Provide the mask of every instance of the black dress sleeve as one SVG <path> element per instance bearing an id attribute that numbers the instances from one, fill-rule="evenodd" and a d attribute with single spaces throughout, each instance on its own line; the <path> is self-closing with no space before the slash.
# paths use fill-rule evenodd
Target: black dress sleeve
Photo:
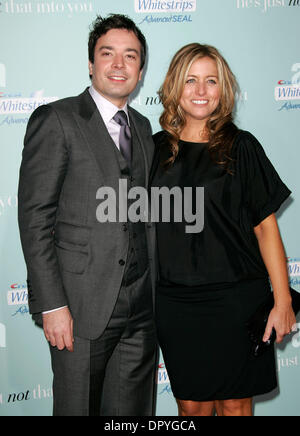
<path id="1" fill-rule="evenodd" d="M 251 214 L 253 226 L 256 226 L 270 215 L 278 210 L 283 202 L 290 196 L 291 192 L 282 181 L 266 154 L 263 148 L 256 138 L 250 132 L 241 131 L 237 139 L 237 170 L 240 174 L 244 191 L 245 198 Z"/>

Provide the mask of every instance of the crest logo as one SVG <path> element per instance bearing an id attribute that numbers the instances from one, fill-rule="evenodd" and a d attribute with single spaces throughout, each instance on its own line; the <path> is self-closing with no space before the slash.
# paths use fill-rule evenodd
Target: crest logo
<path id="1" fill-rule="evenodd" d="M 275 89 L 275 100 L 284 102 L 282 106 L 277 110 L 281 111 L 284 109 L 288 110 L 295 109 L 300 109 L 300 104 L 295 103 L 295 100 L 300 100 L 300 64 L 299 62 L 292 65 L 291 69 L 292 75 L 290 79 L 279 80 Z"/>

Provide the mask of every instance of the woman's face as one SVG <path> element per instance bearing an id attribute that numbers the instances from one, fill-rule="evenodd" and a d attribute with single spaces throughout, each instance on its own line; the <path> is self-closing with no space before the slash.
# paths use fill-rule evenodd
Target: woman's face
<path id="1" fill-rule="evenodd" d="M 187 123 L 192 122 L 201 121 L 204 125 L 211 115 L 219 105 L 221 94 L 217 66 L 215 61 L 207 56 L 194 62 L 189 71 L 180 101 L 180 105 L 185 114 Z"/>

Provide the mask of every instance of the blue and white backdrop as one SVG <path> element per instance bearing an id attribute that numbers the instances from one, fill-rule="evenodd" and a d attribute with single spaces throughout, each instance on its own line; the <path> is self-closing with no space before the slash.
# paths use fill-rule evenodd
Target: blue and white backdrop
<path id="1" fill-rule="evenodd" d="M 299 116 L 300 112 L 300 65 L 299 38 L 300 0 L 43 0 L 0 0 L 0 145 L 0 334 L 0 415 L 52 415 L 52 378 L 48 348 L 41 330 L 34 326 L 28 313 L 25 264 L 22 255 L 17 224 L 17 188 L 23 138 L 30 113 L 39 105 L 61 98 L 81 93 L 89 84 L 87 46 L 89 26 L 97 14 L 124 13 L 133 18 L 147 37 L 149 48 L 149 58 L 142 84 L 132 101 L 132 105 L 150 119 L 154 133 L 160 129 L 158 120 L 162 108 L 156 92 L 161 84 L 172 56 L 181 46 L 194 41 L 213 45 L 220 49 L 238 78 L 241 90 L 239 95 L 236 121 L 240 127 L 251 131 L 260 141 L 283 179 L 293 192 L 293 196 L 278 214 L 279 223 L 286 248 L 291 284 L 300 291 L 300 247 L 299 240 L 300 186 L 299 182 L 300 144 Z M 288 341 L 276 348 L 280 389 L 267 397 L 255 398 L 255 415 L 300 415 L 300 336 L 298 332 Z M 177 411 L 162 358 L 158 370 L 157 415 L 176 415 Z M 221 333 L 215 337 L 216 348 L 222 339 Z"/>

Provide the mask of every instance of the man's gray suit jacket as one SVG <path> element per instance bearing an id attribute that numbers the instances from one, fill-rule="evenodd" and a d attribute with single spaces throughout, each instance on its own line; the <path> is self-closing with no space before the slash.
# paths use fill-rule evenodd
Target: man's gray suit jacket
<path id="1" fill-rule="evenodd" d="M 87 88 L 83 93 L 76 97 L 67 98 L 38 108 L 31 116 L 25 138 L 19 185 L 19 225 L 22 245 L 28 272 L 28 295 L 30 312 L 34 315 L 67 305 L 74 319 L 74 334 L 83 338 L 96 339 L 104 332 L 111 315 L 121 286 L 129 244 L 128 232 L 124 231 L 124 222 L 114 222 L 98 223 L 96 216 L 96 209 L 100 202 L 96 198 L 97 191 L 100 187 L 107 186 L 114 188 L 117 193 L 121 176 L 114 143 Z M 135 130 L 144 156 L 146 179 L 148 181 L 154 149 L 149 121 L 135 110 L 129 107 L 130 127 Z M 153 290 L 155 283 L 154 253 L 155 241 L 155 227 L 149 222 L 145 222 Z"/>

